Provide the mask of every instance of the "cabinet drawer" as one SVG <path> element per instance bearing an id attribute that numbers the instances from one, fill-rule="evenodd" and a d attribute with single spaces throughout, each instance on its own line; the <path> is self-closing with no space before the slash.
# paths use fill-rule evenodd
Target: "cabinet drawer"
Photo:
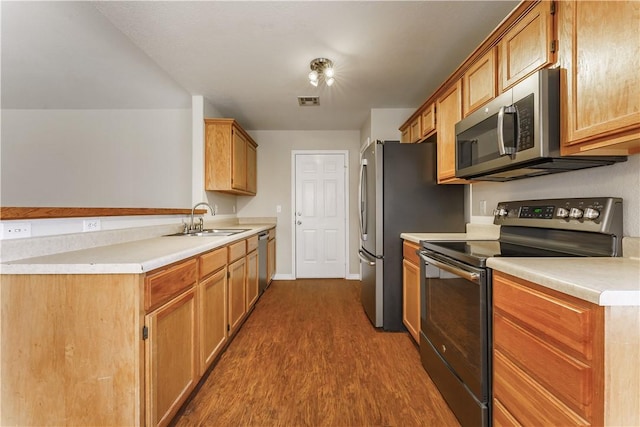
<path id="1" fill-rule="evenodd" d="M 201 279 L 219 269 L 225 266 L 227 261 L 227 252 L 226 248 L 222 248 L 209 252 L 199 257 L 199 278 Z"/>
<path id="2" fill-rule="evenodd" d="M 257 236 L 253 236 L 246 239 L 246 246 L 247 244 L 246 252 L 249 253 L 257 249 L 258 245 L 258 236 L 256 235 Z"/>
<path id="3" fill-rule="evenodd" d="M 494 320 L 494 348 L 508 357 L 512 360 L 517 361 L 517 365 L 531 377 L 564 401 L 579 410 L 581 414 L 587 415 L 588 408 L 591 403 L 591 394 L 593 390 L 593 371 L 591 367 L 562 352 L 500 315 L 495 315 Z"/>
<path id="4" fill-rule="evenodd" d="M 403 258 L 416 265 L 420 264 L 419 258 L 416 252 L 419 248 L 416 244 L 408 241 L 403 241 Z"/>
<path id="5" fill-rule="evenodd" d="M 566 295 L 556 295 L 550 290 L 535 289 L 529 284 L 524 284 L 520 279 L 500 273 L 494 275 L 493 292 L 493 298 L 496 309 L 506 313 L 520 322 L 576 352 L 586 360 L 592 360 L 593 337 L 591 332 L 598 318 L 602 317 L 602 311 L 599 307 Z"/>
<path id="6" fill-rule="evenodd" d="M 228 245 L 228 262 L 230 263 L 246 255 L 246 242 L 247 241 L 244 240 Z"/>
<path id="7" fill-rule="evenodd" d="M 158 307 L 172 298 L 188 287 L 194 285 L 196 281 L 196 259 L 192 259 L 169 268 L 147 276 L 145 280 L 145 310 L 148 312 Z"/>
<path id="8" fill-rule="evenodd" d="M 493 390 L 495 399 L 500 401 L 513 414 L 517 414 L 518 421 L 523 425 L 543 425 L 554 426 L 585 425 L 590 424 L 574 412 L 528 376 L 496 349 L 493 360 L 494 364 Z"/>

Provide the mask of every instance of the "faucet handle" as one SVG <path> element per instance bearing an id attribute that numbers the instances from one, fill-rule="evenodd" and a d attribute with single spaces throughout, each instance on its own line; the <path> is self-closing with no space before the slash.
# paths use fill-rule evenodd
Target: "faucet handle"
<path id="1" fill-rule="evenodd" d="M 204 228 L 204 221 L 202 217 L 199 218 L 199 223 L 198 227 L 199 231 L 202 231 Z"/>

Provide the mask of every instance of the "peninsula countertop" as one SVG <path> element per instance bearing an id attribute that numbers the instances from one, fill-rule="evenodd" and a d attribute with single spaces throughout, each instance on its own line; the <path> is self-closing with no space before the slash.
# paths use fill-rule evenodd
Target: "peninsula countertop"
<path id="1" fill-rule="evenodd" d="M 145 273 L 164 266 L 208 251 L 248 237 L 260 232 L 274 227 L 274 224 L 241 224 L 227 228 L 248 229 L 240 233 L 229 236 L 205 237 L 163 236 L 128 242 L 103 246 L 5 262 L 0 265 L 2 274 L 136 274 Z"/>

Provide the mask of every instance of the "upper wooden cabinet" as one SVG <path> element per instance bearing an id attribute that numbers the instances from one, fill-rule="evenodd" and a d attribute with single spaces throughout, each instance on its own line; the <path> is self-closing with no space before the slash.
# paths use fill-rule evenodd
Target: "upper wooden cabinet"
<path id="1" fill-rule="evenodd" d="M 549 1 L 542 1 L 527 13 L 507 32 L 503 35 L 498 45 L 499 53 L 499 88 L 501 93 L 507 89 L 537 70 L 555 62 L 553 13 L 555 8 L 555 2 Z"/>
<path id="2" fill-rule="evenodd" d="M 421 126 L 421 116 L 417 116 L 412 122 L 410 126 L 410 142 L 413 143 L 417 142 L 421 139 L 422 135 Z"/>
<path id="3" fill-rule="evenodd" d="M 436 102 L 437 116 L 437 135 L 438 183 L 457 183 L 464 182 L 455 179 L 455 124 L 462 119 L 462 82 L 459 80 L 443 92 Z"/>
<path id="4" fill-rule="evenodd" d="M 257 144 L 239 125 L 234 119 L 205 119 L 205 190 L 218 191 L 232 194 L 255 195 L 257 188 L 257 158 L 256 154 Z"/>
<path id="5" fill-rule="evenodd" d="M 436 130 L 436 118 L 435 103 L 431 103 L 421 112 L 421 124 L 422 138 L 426 138 L 433 134 Z"/>
<path id="6" fill-rule="evenodd" d="M 562 132 L 562 154 L 625 155 L 640 152 L 640 39 L 638 31 L 640 27 L 640 3 L 633 1 L 598 2 L 594 1 L 560 1 L 558 5 L 558 31 L 559 43 L 558 62 L 562 70 L 561 76 L 563 125 Z"/>
<path id="7" fill-rule="evenodd" d="M 495 46 L 471 66 L 463 75 L 463 115 L 465 117 L 496 96 L 497 90 L 497 52 Z"/>

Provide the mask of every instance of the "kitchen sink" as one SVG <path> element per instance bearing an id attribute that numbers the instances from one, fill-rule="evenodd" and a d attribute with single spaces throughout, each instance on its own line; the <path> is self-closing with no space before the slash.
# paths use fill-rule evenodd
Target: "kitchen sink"
<path id="1" fill-rule="evenodd" d="M 167 235 L 168 236 L 180 236 L 203 237 L 220 237 L 229 236 L 247 231 L 250 229 L 204 229 L 199 231 L 183 232 Z"/>

